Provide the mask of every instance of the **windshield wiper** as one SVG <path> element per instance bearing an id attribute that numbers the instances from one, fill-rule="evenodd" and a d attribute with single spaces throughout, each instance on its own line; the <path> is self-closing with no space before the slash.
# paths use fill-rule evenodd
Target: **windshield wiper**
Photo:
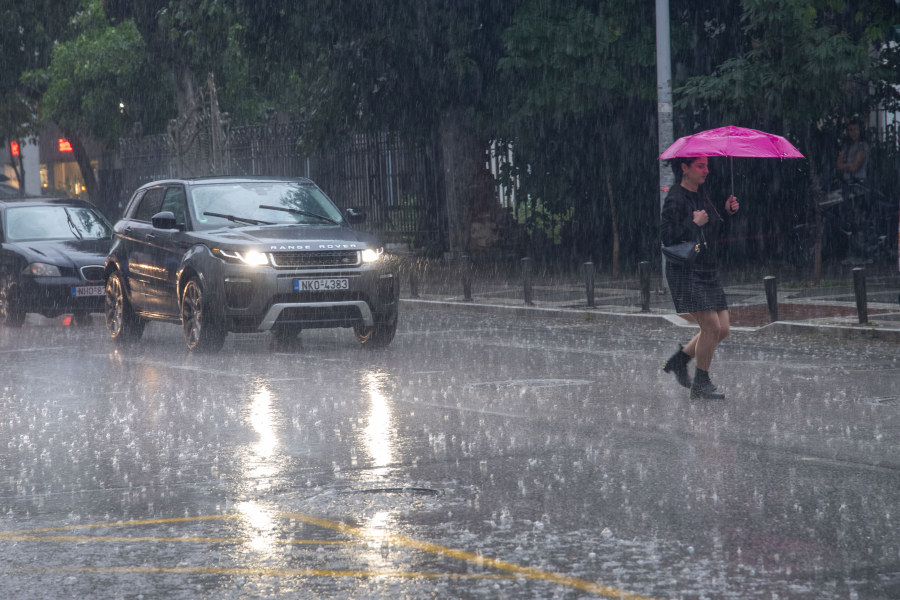
<path id="1" fill-rule="evenodd" d="M 70 215 L 68 211 L 64 209 L 67 219 L 68 224 L 72 233 L 80 240 L 84 238 L 79 232 Z"/>
<path id="2" fill-rule="evenodd" d="M 336 225 L 341 224 L 332 218 L 315 213 L 293 208 L 264 205 L 260 205 L 259 208 L 286 212 L 293 214 L 318 218 Z"/>
<path id="3" fill-rule="evenodd" d="M 277 223 L 230 215 L 211 212 L 204 212 L 202 215 L 223 218 L 236 223 L 244 223 L 254 225 L 273 225 Z"/>

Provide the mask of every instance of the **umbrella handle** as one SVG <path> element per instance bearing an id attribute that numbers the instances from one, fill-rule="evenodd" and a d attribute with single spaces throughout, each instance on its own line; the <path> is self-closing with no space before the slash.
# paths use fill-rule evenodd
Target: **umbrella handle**
<path id="1" fill-rule="evenodd" d="M 731 196 L 734 196 L 734 184 L 733 163 L 733 157 L 730 157 L 731 173 Z"/>

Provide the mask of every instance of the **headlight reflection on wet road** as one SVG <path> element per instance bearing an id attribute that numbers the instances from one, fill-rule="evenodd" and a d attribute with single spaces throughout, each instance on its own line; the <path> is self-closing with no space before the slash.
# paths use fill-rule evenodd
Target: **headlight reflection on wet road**
<path id="1" fill-rule="evenodd" d="M 247 462 L 245 473 L 247 484 L 259 490 L 269 489 L 271 485 L 271 478 L 279 473 L 283 458 L 278 450 L 280 444 L 277 435 L 272 393 L 265 383 L 260 383 L 248 408 L 247 422 L 259 437 L 258 441 L 249 447 L 245 455 Z M 246 524 L 251 541 L 250 546 L 256 551 L 269 555 L 276 554 L 275 527 L 271 513 L 254 500 L 236 503 L 237 510 L 246 517 Z"/>
<path id="2" fill-rule="evenodd" d="M 386 382 L 386 374 L 375 370 L 371 370 L 363 376 L 364 388 L 369 397 L 370 407 L 366 426 L 363 432 L 365 446 L 372 461 L 372 466 L 379 467 L 386 467 L 394 462 L 393 447 L 395 443 L 391 407 L 383 392 Z M 372 475 L 376 477 L 384 473 L 385 469 L 374 470 Z"/>

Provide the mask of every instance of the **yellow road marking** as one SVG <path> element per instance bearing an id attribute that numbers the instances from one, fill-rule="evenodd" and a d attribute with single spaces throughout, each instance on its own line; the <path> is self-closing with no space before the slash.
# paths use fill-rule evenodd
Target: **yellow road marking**
<path id="1" fill-rule="evenodd" d="M 192 537 L 120 537 L 98 536 L 33 536 L 18 535 L 0 537 L 0 542 L 7 541 L 25 541 L 82 542 L 181 542 L 204 543 L 226 543 L 241 544 L 254 542 L 254 538 L 214 538 Z M 289 545 L 363 545 L 364 542 L 349 541 L 277 539 L 268 540 L 274 544 Z"/>
<path id="2" fill-rule="evenodd" d="M 0 532 L 0 539 L 8 536 L 25 535 L 54 531 L 62 531 L 111 527 L 122 527 L 136 525 L 152 525 L 170 523 L 174 523 L 228 519 L 234 519 L 243 518 L 245 515 L 237 514 L 232 514 L 228 515 L 216 515 L 148 520 L 126 521 L 122 521 L 82 525 L 74 525 L 46 528 L 14 531 Z"/>
<path id="3" fill-rule="evenodd" d="M 378 535 L 368 530 L 325 519 L 318 518 L 297 513 L 283 513 L 278 515 L 283 518 L 292 519 L 358 537 L 387 541 L 393 544 L 465 561 L 514 573 L 517 577 L 547 581 L 599 595 L 622 600 L 651 600 L 655 599 L 584 580 L 471 553 L 407 537 L 387 533 Z M 408 578 L 429 577 L 508 578 L 496 575 L 463 575 L 408 573 L 384 573 L 364 571 L 340 571 L 305 569 L 296 570 L 171 568 L 160 567 L 79 568 L 72 572 L 147 573 L 199 573 L 224 574 L 293 575 L 336 577 L 404 577 Z M 0 541 L 14 541 L 15 536 L 33 538 L 27 541 L 51 540 L 51 537 L 27 535 L 41 532 L 157 524 L 244 518 L 240 514 L 134 521 L 67 526 L 0 533 Z M 189 538 L 145 538 L 149 541 L 165 540 L 184 541 Z M 107 538 L 116 541 L 136 541 L 136 538 Z M 222 543 L 245 538 L 222 538 Z M 85 541 L 98 539 L 86 536 Z M 212 541 L 219 538 L 205 538 Z M 329 542 L 310 542 L 321 544 Z"/>
<path id="4" fill-rule="evenodd" d="M 388 534 L 376 536 L 367 530 L 328 520 L 295 513 L 280 514 L 282 518 L 291 518 L 358 537 L 377 538 L 399 546 L 403 546 L 431 553 L 450 557 L 511 572 L 523 577 L 542 580 L 556 583 L 598 595 L 625 600 L 654 600 L 654 599 L 592 582 L 530 567 L 525 567 L 509 562 L 478 555 L 403 536 Z"/>
<path id="5" fill-rule="evenodd" d="M 475 574 L 407 572 L 351 571 L 312 569 L 274 569 L 240 568 L 165 567 L 59 567 L 43 569 L 0 569 L 0 573 L 25 573 L 29 572 L 42 573 L 52 572 L 71 573 L 105 573 L 154 574 L 158 573 L 175 574 L 253 575 L 266 576 L 344 577 L 349 578 L 422 578 L 477 579 L 493 579 L 502 580 L 515 579 L 515 576 L 503 574 Z"/>

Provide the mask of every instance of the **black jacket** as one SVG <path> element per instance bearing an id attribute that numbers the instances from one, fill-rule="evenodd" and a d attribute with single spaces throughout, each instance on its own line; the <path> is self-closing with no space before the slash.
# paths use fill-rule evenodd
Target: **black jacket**
<path id="1" fill-rule="evenodd" d="M 690 192 L 677 183 L 670 189 L 663 206 L 661 220 L 661 239 L 663 245 L 668 246 L 685 241 L 701 241 L 701 229 L 706 243 L 694 264 L 715 267 L 717 264 L 718 239 L 724 224 L 723 216 L 728 215 L 723 206 L 721 211 L 714 206 L 705 189 L 701 186 L 697 193 Z M 710 220 L 702 227 L 697 226 L 693 221 L 694 210 L 706 210 Z"/>

